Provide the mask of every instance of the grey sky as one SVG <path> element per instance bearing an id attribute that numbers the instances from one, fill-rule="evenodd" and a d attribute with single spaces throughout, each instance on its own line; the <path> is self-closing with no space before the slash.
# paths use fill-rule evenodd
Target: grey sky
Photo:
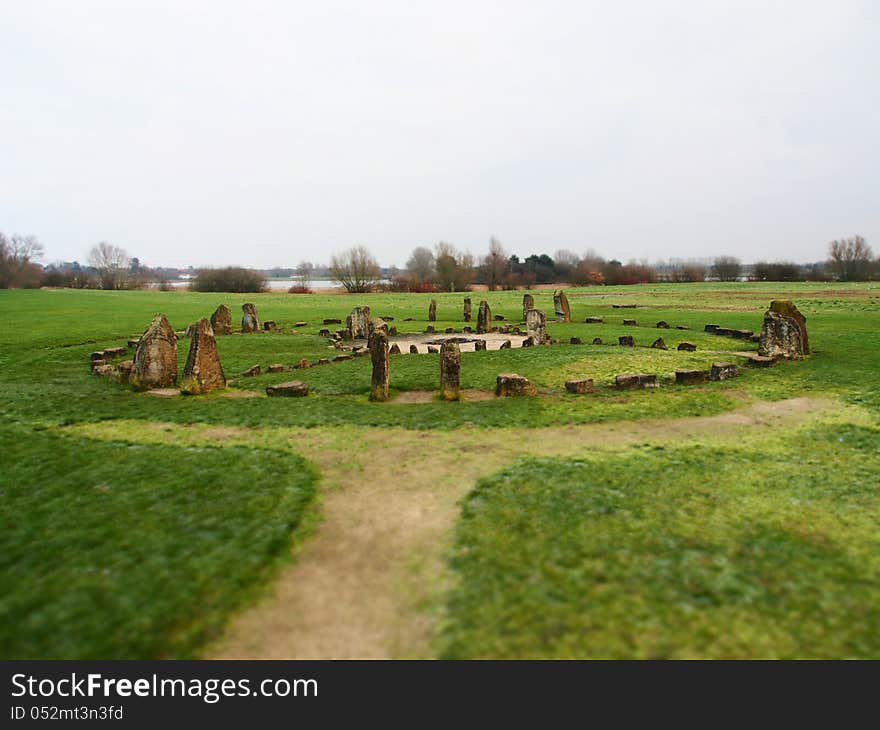
<path id="1" fill-rule="evenodd" d="M 829 239 L 860 233 L 880 250 L 880 14 L 872 2 L 517 2 L 447 1 L 168 2 L 0 0 L 0 231 L 36 234 L 47 247 L 47 259 L 85 259 L 88 248 L 101 239 L 120 245 L 149 265 L 294 265 L 301 260 L 326 261 L 331 252 L 362 242 L 385 264 L 403 264 L 413 246 L 444 240 L 480 255 L 492 234 L 517 254 L 593 248 L 607 257 L 656 259 L 732 253 L 744 258 L 822 259 Z"/>

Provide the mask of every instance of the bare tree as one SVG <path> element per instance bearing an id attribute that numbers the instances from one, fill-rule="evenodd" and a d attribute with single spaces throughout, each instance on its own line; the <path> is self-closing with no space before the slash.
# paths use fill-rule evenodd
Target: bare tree
<path id="1" fill-rule="evenodd" d="M 102 289 L 109 290 L 119 290 L 126 288 L 130 267 L 130 258 L 126 251 L 120 247 L 104 242 L 100 242 L 91 249 L 89 255 L 89 262 L 98 272 Z"/>
<path id="2" fill-rule="evenodd" d="M 309 287 L 310 286 L 315 267 L 313 263 L 304 260 L 300 262 L 296 268 L 296 273 L 300 278 L 300 284 L 305 287 Z"/>
<path id="3" fill-rule="evenodd" d="M 431 278 L 435 270 L 435 257 L 433 252 L 429 248 L 422 246 L 414 248 L 406 264 L 406 268 L 410 275 L 415 278 L 418 283 L 422 282 Z"/>
<path id="4" fill-rule="evenodd" d="M 483 265 L 487 284 L 490 291 L 494 291 L 498 286 L 503 284 L 510 266 L 509 257 L 503 246 L 499 240 L 493 236 L 490 238 L 489 251 L 487 255 L 484 259 Z"/>
<path id="5" fill-rule="evenodd" d="M 44 248 L 35 236 L 28 236 L 14 235 L 9 239 L 0 232 L 0 288 L 19 287 L 24 287 L 28 288 L 38 286 L 42 273 L 41 267 L 34 262 L 44 255 Z"/>
<path id="6" fill-rule="evenodd" d="M 715 259 L 712 268 L 713 274 L 721 281 L 729 282 L 738 280 L 742 270 L 741 262 L 738 258 L 730 256 L 720 256 Z"/>
<path id="7" fill-rule="evenodd" d="M 872 251 L 862 236 L 856 235 L 851 238 L 832 241 L 829 245 L 829 266 L 840 281 L 864 281 L 870 277 L 872 265 Z"/>
<path id="8" fill-rule="evenodd" d="M 380 268 L 377 261 L 364 246 L 356 246 L 339 255 L 334 254 L 331 258 L 329 269 L 332 278 L 342 284 L 349 293 L 365 293 L 370 291 L 378 282 L 381 276 Z"/>

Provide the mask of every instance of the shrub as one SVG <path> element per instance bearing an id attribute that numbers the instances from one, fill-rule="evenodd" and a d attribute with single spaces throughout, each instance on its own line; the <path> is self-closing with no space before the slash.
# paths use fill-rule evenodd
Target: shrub
<path id="1" fill-rule="evenodd" d="M 264 291 L 266 287 L 266 279 L 262 274 L 256 271 L 239 267 L 214 268 L 200 269 L 190 286 L 192 291 L 207 292 L 257 293 Z"/>

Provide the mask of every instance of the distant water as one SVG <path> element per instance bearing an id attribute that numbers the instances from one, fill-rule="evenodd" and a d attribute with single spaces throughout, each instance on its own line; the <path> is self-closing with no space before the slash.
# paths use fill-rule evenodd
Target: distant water
<path id="1" fill-rule="evenodd" d="M 267 282 L 267 289 L 274 291 L 285 291 L 298 282 L 294 280 L 285 279 L 269 279 Z M 323 280 L 315 279 L 310 282 L 309 287 L 314 291 L 334 289 L 340 286 L 337 282 L 330 280 Z M 187 281 L 173 281 L 168 283 L 175 288 L 187 288 L 191 282 Z"/>

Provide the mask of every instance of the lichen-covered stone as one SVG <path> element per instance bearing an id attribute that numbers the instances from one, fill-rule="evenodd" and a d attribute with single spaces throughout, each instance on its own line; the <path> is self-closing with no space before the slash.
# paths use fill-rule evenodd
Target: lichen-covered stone
<path id="1" fill-rule="evenodd" d="M 215 336 L 220 335 L 228 335 L 232 333 L 232 323 L 231 312 L 229 308 L 226 304 L 220 304 L 211 316 L 210 320 L 211 326 Z"/>
<path id="2" fill-rule="evenodd" d="M 675 383 L 683 385 L 687 385 L 703 383 L 709 381 L 709 371 L 705 370 L 677 370 L 675 373 Z"/>
<path id="3" fill-rule="evenodd" d="M 137 389 L 146 390 L 171 387 L 175 385 L 178 371 L 177 354 L 177 337 L 164 314 L 157 314 L 149 327 L 139 340 L 134 357 L 134 364 L 129 382 Z"/>
<path id="4" fill-rule="evenodd" d="M 133 360 L 126 360 L 117 364 L 114 370 L 113 377 L 116 382 L 123 384 L 129 384 L 131 373 L 134 365 Z"/>
<path id="5" fill-rule="evenodd" d="M 616 376 L 615 380 L 615 384 L 618 389 L 627 390 L 640 389 L 658 387 L 657 378 L 656 374 L 630 373 Z"/>
<path id="6" fill-rule="evenodd" d="M 736 365 L 731 363 L 713 363 L 710 370 L 709 379 L 713 381 L 717 381 L 729 379 L 738 376 L 738 370 Z"/>
<path id="7" fill-rule="evenodd" d="M 189 338 L 193 337 L 195 333 L 196 323 L 191 323 L 193 324 L 188 325 L 183 335 L 185 338 Z"/>
<path id="8" fill-rule="evenodd" d="M 370 337 L 369 346 L 372 365 L 370 400 L 375 401 L 387 401 L 389 396 L 389 348 L 387 330 L 380 327 L 374 327 Z"/>
<path id="9" fill-rule="evenodd" d="M 180 389 L 181 393 L 195 395 L 226 388 L 226 379 L 221 365 L 214 335 L 208 318 L 202 318 L 194 325 L 195 329 L 191 342 L 187 360 L 181 380 Z"/>
<path id="10" fill-rule="evenodd" d="M 522 317 L 523 321 L 527 321 L 527 315 L 529 311 L 534 309 L 534 299 L 532 295 L 527 293 L 523 295 L 522 308 Z"/>
<path id="11" fill-rule="evenodd" d="M 500 397 L 529 396 L 537 394 L 537 388 L 528 381 L 528 379 L 517 374 L 499 374 L 496 379 L 496 383 L 495 396 Z"/>
<path id="12" fill-rule="evenodd" d="M 387 343 L 389 335 L 388 326 L 381 318 L 376 317 L 369 320 L 367 335 L 367 346 L 369 347 L 372 340 L 376 332 L 382 332 L 384 335 Z"/>
<path id="13" fill-rule="evenodd" d="M 460 377 L 461 355 L 458 343 L 448 339 L 440 348 L 440 392 L 442 400 L 451 401 L 460 400 Z"/>
<path id="14" fill-rule="evenodd" d="M 535 345 L 542 345 L 547 341 L 546 322 L 546 317 L 543 311 L 534 309 L 530 309 L 526 314 L 525 318 L 527 335 L 534 340 Z"/>
<path id="15" fill-rule="evenodd" d="M 103 359 L 91 359 L 90 362 L 90 369 L 93 373 L 97 368 L 109 364 Z"/>
<path id="16" fill-rule="evenodd" d="M 652 343 L 651 347 L 654 349 L 669 350 L 665 342 L 662 337 L 657 339 Z"/>
<path id="17" fill-rule="evenodd" d="M 578 394 L 584 394 L 593 392 L 594 388 L 593 379 L 576 379 L 572 380 L 566 381 L 565 388 L 569 393 Z"/>
<path id="18" fill-rule="evenodd" d="M 561 289 L 555 291 L 553 296 L 554 300 L 554 308 L 557 322 L 571 322 L 571 317 L 570 308 L 565 291 Z"/>
<path id="19" fill-rule="evenodd" d="M 681 341 L 677 347 L 677 350 L 682 351 L 686 351 L 691 352 L 696 351 L 697 347 L 694 343 L 689 342 L 685 341 Z"/>
<path id="20" fill-rule="evenodd" d="M 256 332 L 260 330 L 260 324 L 259 319 L 255 305 L 252 303 L 244 303 L 242 306 L 242 324 L 241 328 L 242 332 Z"/>
<path id="21" fill-rule="evenodd" d="M 369 328 L 372 317 L 370 307 L 365 305 L 361 305 L 354 308 L 346 319 L 346 331 L 349 339 L 367 338 L 369 335 Z"/>
<path id="22" fill-rule="evenodd" d="M 108 377 L 114 373 L 114 369 L 112 365 L 106 364 L 98 365 L 92 369 L 92 373 L 97 376 Z"/>
<path id="23" fill-rule="evenodd" d="M 491 328 L 491 311 L 486 300 L 481 300 L 478 311 L 477 328 L 477 334 L 486 334 Z"/>
<path id="24" fill-rule="evenodd" d="M 635 347 L 634 336 L 628 335 L 618 337 L 618 341 L 620 346 Z"/>
<path id="25" fill-rule="evenodd" d="M 284 383 L 267 386 L 266 391 L 267 396 L 272 397 L 304 397 L 308 395 L 309 391 L 309 385 L 301 381 L 290 381 Z"/>
<path id="26" fill-rule="evenodd" d="M 429 304 L 428 315 L 428 321 L 432 322 L 436 321 L 436 301 L 432 299 Z"/>
<path id="27" fill-rule="evenodd" d="M 791 359 L 801 359 L 810 352 L 807 336 L 806 320 L 793 303 L 786 300 L 774 300 L 765 314 L 759 342 L 758 354 L 767 357 Z"/>

